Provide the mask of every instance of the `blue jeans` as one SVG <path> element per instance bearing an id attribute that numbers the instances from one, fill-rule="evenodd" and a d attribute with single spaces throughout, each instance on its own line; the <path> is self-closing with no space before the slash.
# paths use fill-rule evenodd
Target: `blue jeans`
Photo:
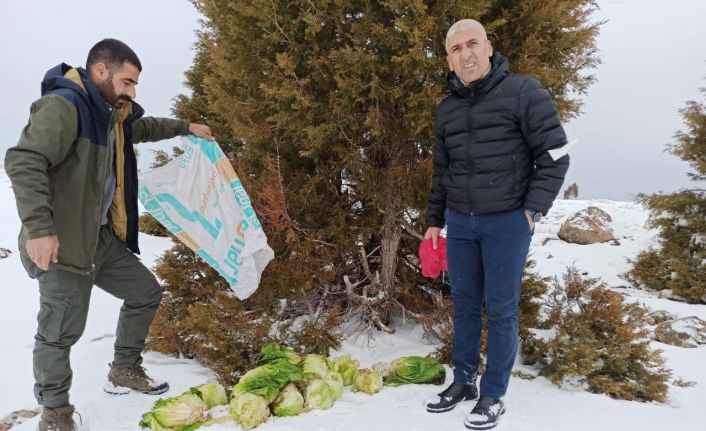
<path id="1" fill-rule="evenodd" d="M 510 211 L 480 215 L 467 215 L 450 209 L 446 211 L 448 265 L 454 311 L 454 329 L 453 350 L 454 382 L 465 383 L 475 378 L 479 362 L 483 305 L 486 309 L 488 319 L 487 366 L 481 380 L 479 394 L 497 399 L 505 395 L 518 346 L 518 317 L 521 280 L 531 239 L 533 234 L 523 208 Z"/>

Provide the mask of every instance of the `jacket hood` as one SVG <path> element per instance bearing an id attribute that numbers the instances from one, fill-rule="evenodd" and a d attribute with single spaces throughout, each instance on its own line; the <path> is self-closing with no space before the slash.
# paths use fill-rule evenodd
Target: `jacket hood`
<path id="1" fill-rule="evenodd" d="M 69 89 L 86 95 L 86 90 L 82 82 L 79 83 L 65 76 L 68 72 L 75 69 L 64 63 L 63 63 L 50 69 L 46 72 L 41 84 L 41 95 L 44 96 L 53 91 L 60 89 Z"/>
<path id="2" fill-rule="evenodd" d="M 456 94 L 460 97 L 465 98 L 477 96 L 485 94 L 491 90 L 508 75 L 510 74 L 508 60 L 495 50 L 493 54 L 490 58 L 491 62 L 491 69 L 486 76 L 467 85 L 464 84 L 453 71 L 450 71 L 447 78 L 447 84 L 448 92 L 452 94 Z"/>

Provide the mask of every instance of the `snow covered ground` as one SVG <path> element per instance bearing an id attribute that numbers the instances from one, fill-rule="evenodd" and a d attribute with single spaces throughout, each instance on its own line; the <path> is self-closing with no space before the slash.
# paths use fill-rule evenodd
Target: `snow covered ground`
<path id="1" fill-rule="evenodd" d="M 497 430 L 637 430 L 641 431 L 671 429 L 689 430 L 704 429 L 706 422 L 706 367 L 706 348 L 683 349 L 654 342 L 654 347 L 663 349 L 667 367 L 674 371 L 674 377 L 698 383 L 690 388 L 670 387 L 670 398 L 667 404 L 618 401 L 603 395 L 558 389 L 541 377 L 530 381 L 513 377 L 505 400 L 508 410 Z M 677 303 L 640 290 L 622 288 L 625 283 L 619 276 L 629 268 L 626 260 L 655 242 L 655 232 L 644 228 L 647 212 L 634 203 L 602 200 L 584 201 L 558 201 L 546 219 L 539 224 L 530 251 L 542 275 L 560 275 L 570 264 L 626 294 L 629 300 L 640 301 L 655 310 L 667 310 L 680 317 L 694 315 L 706 320 L 706 306 Z M 16 243 L 19 224 L 8 179 L 0 167 L 0 246 L 14 251 L 7 259 L 0 259 L 0 329 L 3 343 L 0 356 L 0 419 L 15 410 L 37 408 L 32 392 L 32 351 L 38 307 L 37 283 L 27 278 L 20 264 Z M 424 400 L 440 390 L 434 386 L 404 386 L 386 389 L 374 396 L 346 391 L 330 410 L 314 411 L 292 418 L 272 418 L 258 430 L 338 430 L 342 431 L 441 430 L 463 430 L 463 417 L 473 406 L 467 403 L 446 414 L 428 414 L 423 409 Z M 119 302 L 96 288 L 93 294 L 85 335 L 72 351 L 73 376 L 72 400 L 88 428 L 94 431 L 136 430 L 141 414 L 149 409 L 156 398 L 144 395 L 109 396 L 102 391 L 112 353 Z M 341 349 L 359 359 L 362 366 L 404 355 L 425 355 L 436 348 L 423 340 L 420 328 L 409 324 L 399 326 L 396 334 L 378 336 L 369 342 L 363 337 L 347 341 Z M 621 245 L 602 244 L 583 246 L 566 244 L 555 237 L 562 219 L 589 205 L 599 206 L 613 216 L 612 226 Z M 165 396 L 177 395 L 192 386 L 212 379 L 212 373 L 196 361 L 147 352 L 144 363 L 151 373 L 170 382 L 171 388 Z M 141 235 L 142 260 L 149 266 L 169 244 L 170 240 Z M 12 428 L 18 431 L 35 430 L 36 418 Z M 233 425 L 212 425 L 211 431 L 239 430 Z"/>

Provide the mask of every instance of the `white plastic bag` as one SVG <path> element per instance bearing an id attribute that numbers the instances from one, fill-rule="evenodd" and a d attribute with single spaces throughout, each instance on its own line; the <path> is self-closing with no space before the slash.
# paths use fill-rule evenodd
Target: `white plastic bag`
<path id="1" fill-rule="evenodd" d="M 273 250 L 268 246 L 264 232 L 248 197 L 230 163 L 216 142 L 189 135 L 182 139 L 184 153 L 167 164 L 140 175 L 139 180 L 139 198 L 143 205 L 160 223 L 211 266 L 227 281 L 238 298 L 245 299 L 257 289 L 262 272 L 274 255 Z"/>

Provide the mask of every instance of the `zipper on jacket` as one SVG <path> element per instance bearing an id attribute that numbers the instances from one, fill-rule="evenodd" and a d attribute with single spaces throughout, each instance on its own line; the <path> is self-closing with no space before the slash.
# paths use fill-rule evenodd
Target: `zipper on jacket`
<path id="1" fill-rule="evenodd" d="M 466 126 L 468 130 L 468 139 L 466 151 L 466 158 L 469 168 L 468 177 L 464 189 L 464 194 L 466 195 L 466 199 L 468 203 L 468 208 L 470 211 L 473 205 L 471 191 L 472 187 L 471 187 L 474 174 L 474 167 L 472 154 L 473 152 L 473 143 L 476 134 L 474 128 L 474 123 L 472 117 L 474 106 L 471 102 L 467 108 L 467 112 L 465 114 Z"/>
<path id="2" fill-rule="evenodd" d="M 101 202 L 98 217 L 99 215 L 98 226 L 96 232 L 94 249 L 91 258 L 91 270 L 87 274 L 95 274 L 95 257 L 100 237 L 100 230 L 102 226 L 102 219 L 104 199 L 101 199 Z M 111 115 L 109 120 L 106 138 L 106 142 L 109 149 L 110 143 L 111 128 L 113 127 L 116 113 L 120 111 L 111 107 Z M 108 169 L 110 168 L 109 164 L 111 163 L 110 151 L 108 148 L 108 155 L 105 167 L 101 189 L 101 194 L 104 198 L 105 189 L 105 185 L 107 178 Z"/>

